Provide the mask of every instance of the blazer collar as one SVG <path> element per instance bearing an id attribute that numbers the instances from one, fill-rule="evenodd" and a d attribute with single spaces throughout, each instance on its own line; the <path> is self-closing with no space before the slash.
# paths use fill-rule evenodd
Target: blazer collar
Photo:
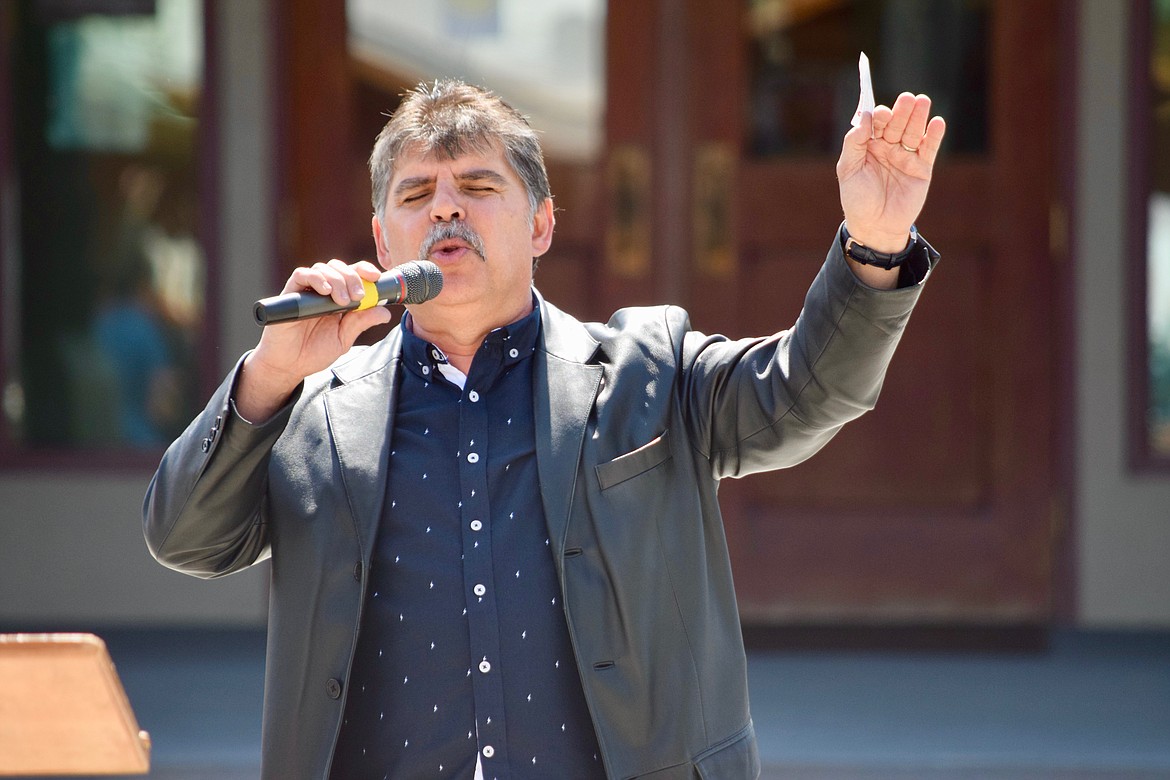
<path id="1" fill-rule="evenodd" d="M 538 307 L 541 312 L 543 349 L 551 355 L 570 362 L 584 364 L 593 363 L 600 347 L 599 342 L 592 336 L 581 322 L 546 301 L 538 292 L 534 290 Z"/>
<path id="2" fill-rule="evenodd" d="M 386 492 L 386 479 L 397 388 L 396 375 L 401 356 L 401 332 L 395 327 L 386 338 L 333 368 L 334 384 L 324 395 L 328 425 L 358 539 L 363 561 L 369 562 Z"/>
<path id="3" fill-rule="evenodd" d="M 388 366 L 392 361 L 400 360 L 402 337 L 400 326 L 396 326 L 381 340 L 368 348 L 356 350 L 352 355 L 344 356 L 332 369 L 337 384 L 348 384 L 370 374 L 379 372 Z"/>
<path id="4" fill-rule="evenodd" d="M 541 343 L 534 356 L 534 405 L 537 465 L 546 520 L 558 567 L 563 554 L 568 523 L 577 482 L 576 478 L 590 412 L 595 402 L 602 381 L 603 367 L 597 360 L 600 345 L 580 322 L 546 302 L 538 295 L 542 320 Z"/>

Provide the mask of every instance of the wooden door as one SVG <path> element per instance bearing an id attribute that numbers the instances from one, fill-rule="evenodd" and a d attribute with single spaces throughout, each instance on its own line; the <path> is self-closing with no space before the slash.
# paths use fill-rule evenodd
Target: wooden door
<path id="1" fill-rule="evenodd" d="M 593 306 L 598 313 L 625 304 L 671 301 L 685 304 L 697 329 L 736 336 L 757 335 L 789 326 L 842 218 L 833 167 L 847 121 L 829 121 L 855 105 L 857 44 L 870 45 L 878 102 L 890 103 L 900 90 L 929 91 L 917 83 L 888 83 L 890 70 L 924 74 L 905 63 L 929 48 L 926 81 L 946 75 L 965 89 L 948 97 L 951 127 L 919 229 L 943 255 L 896 355 L 877 409 L 845 430 L 812 460 L 787 471 L 724 482 L 721 492 L 742 613 L 748 623 L 949 623 L 1035 624 L 1050 617 L 1055 509 L 1056 289 L 1064 253 L 1063 222 L 1054 184 L 1057 32 L 1055 0 L 964 2 L 900 0 L 623 0 L 609 5 L 605 211 L 607 249 Z M 956 63 L 942 55 L 961 48 L 966 54 Z M 778 139 L 767 134 L 779 124 L 787 127 Z M 942 18 L 947 7 L 966 16 Z"/>

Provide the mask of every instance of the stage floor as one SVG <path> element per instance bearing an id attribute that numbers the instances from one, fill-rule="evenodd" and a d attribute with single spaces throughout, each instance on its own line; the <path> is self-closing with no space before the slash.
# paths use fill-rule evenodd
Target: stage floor
<path id="1" fill-rule="evenodd" d="M 1170 633 L 1101 633 L 1060 631 L 1052 634 L 1046 650 L 1005 652 L 809 651 L 748 651 L 752 707 L 766 778 L 798 778 L 802 780 L 1105 780 L 1170 778 Z M 96 630 L 107 642 L 141 727 L 152 733 L 154 778 L 169 780 L 254 780 L 258 775 L 265 636 L 259 631 L 180 631 Z"/>

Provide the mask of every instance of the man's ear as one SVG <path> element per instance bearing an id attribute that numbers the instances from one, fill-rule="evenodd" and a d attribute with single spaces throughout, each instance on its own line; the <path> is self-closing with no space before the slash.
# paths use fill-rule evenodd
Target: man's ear
<path id="1" fill-rule="evenodd" d="M 548 251 L 551 244 L 555 225 L 555 221 L 553 201 L 551 197 L 545 199 L 537 208 L 533 216 L 532 247 L 533 257 L 539 257 Z"/>
<path id="2" fill-rule="evenodd" d="M 375 244 L 378 262 L 381 267 L 387 270 L 393 266 L 389 255 L 388 244 L 379 219 L 376 214 L 372 219 L 372 231 Z"/>

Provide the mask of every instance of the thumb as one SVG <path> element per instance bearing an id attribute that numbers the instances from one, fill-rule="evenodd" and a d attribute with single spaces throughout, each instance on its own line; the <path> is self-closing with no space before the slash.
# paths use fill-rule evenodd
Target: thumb
<path id="1" fill-rule="evenodd" d="M 862 112 L 859 124 L 846 133 L 843 140 L 841 155 L 837 165 L 838 178 L 844 178 L 853 173 L 864 162 L 867 152 L 869 142 L 872 136 L 872 127 L 873 121 L 872 112 Z"/>

